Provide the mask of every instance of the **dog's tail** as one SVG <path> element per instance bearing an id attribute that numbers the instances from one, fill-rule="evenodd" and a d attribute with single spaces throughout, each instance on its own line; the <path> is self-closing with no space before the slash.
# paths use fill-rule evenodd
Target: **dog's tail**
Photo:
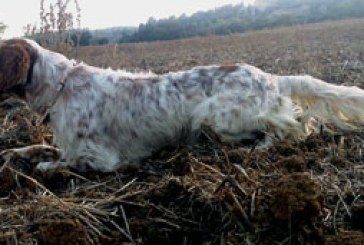
<path id="1" fill-rule="evenodd" d="M 343 130 L 355 130 L 364 125 L 364 90 L 354 86 L 342 86 L 330 84 L 321 80 L 308 76 L 280 76 L 278 79 L 279 89 L 282 95 L 290 95 L 293 101 L 300 109 L 297 116 L 303 125 L 307 126 L 312 119 L 317 119 L 317 121 L 324 123 L 331 123 Z"/>

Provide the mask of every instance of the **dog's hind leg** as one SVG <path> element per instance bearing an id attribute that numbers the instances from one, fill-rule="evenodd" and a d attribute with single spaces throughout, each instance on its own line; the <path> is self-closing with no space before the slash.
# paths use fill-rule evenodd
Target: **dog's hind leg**
<path id="1" fill-rule="evenodd" d="M 235 92 L 230 94 L 221 94 L 210 98 L 197 106 L 193 114 L 193 129 L 196 130 L 207 126 L 225 142 L 235 142 L 243 140 L 262 140 L 261 147 L 268 147 L 276 139 L 282 139 L 288 136 L 296 138 L 303 136 L 302 126 L 295 120 L 293 113 L 293 106 L 289 98 L 282 97 L 278 95 L 273 95 L 268 98 L 263 98 L 259 96 L 252 95 L 243 97 Z"/>

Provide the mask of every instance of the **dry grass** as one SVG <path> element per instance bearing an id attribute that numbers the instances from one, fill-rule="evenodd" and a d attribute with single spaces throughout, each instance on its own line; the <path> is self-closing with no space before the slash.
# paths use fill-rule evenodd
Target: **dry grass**
<path id="1" fill-rule="evenodd" d="M 55 50 L 66 55 L 70 55 L 73 53 L 77 56 L 78 47 L 81 36 L 80 27 L 81 29 L 81 8 L 78 0 L 40 0 L 40 26 L 29 24 L 25 27 L 25 37 L 33 37 L 38 39 L 42 46 Z M 75 32 L 76 36 L 76 40 L 71 40 L 72 32 Z"/>
<path id="2" fill-rule="evenodd" d="M 363 157 L 364 134 L 324 134 L 311 136 L 304 142 L 283 141 L 267 151 L 259 152 L 240 145 L 223 145 L 205 138 L 193 146 L 183 146 L 164 150 L 137 166 L 129 166 L 114 173 L 105 175 L 94 173 L 82 175 L 63 169 L 45 174 L 35 171 L 20 159 L 0 169 L 0 242 L 11 244 L 217 244 L 364 244 L 363 226 L 364 202 L 364 174 Z M 285 74 L 308 73 L 332 82 L 362 85 L 364 81 L 364 20 L 351 20 L 244 34 L 224 37 L 197 38 L 172 42 L 129 44 L 119 46 L 89 47 L 80 49 L 80 56 L 90 64 L 135 69 L 150 69 L 158 73 L 189 68 L 196 65 L 219 63 L 247 62 L 272 72 Z M 0 149 L 46 141 L 50 141 L 48 129 L 35 127 L 35 118 L 22 103 L 9 99 L 0 104 L 1 142 Z"/>

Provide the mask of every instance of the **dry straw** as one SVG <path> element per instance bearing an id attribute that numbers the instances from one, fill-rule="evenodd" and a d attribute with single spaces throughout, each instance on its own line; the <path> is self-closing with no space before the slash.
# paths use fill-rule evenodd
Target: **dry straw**
<path id="1" fill-rule="evenodd" d="M 36 25 L 28 24 L 25 28 L 25 36 L 30 37 L 38 37 L 41 44 L 46 47 L 54 49 L 67 55 L 71 54 L 73 47 L 77 47 L 76 54 L 77 54 L 79 43 L 81 36 L 80 27 L 81 29 L 81 9 L 78 0 L 40 0 L 40 10 L 39 14 L 40 18 L 40 24 L 39 29 Z M 76 39 L 71 37 L 76 34 Z"/>

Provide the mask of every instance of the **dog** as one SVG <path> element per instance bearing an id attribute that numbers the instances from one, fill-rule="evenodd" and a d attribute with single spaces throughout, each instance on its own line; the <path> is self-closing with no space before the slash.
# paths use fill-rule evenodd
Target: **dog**
<path id="1" fill-rule="evenodd" d="M 330 123 L 341 129 L 354 130 L 360 128 L 364 121 L 364 91 L 356 87 L 334 85 L 309 76 L 282 76 L 266 73 L 255 67 L 245 64 L 223 66 L 217 65 L 195 67 L 190 70 L 157 75 L 151 73 L 137 74 L 94 67 L 71 60 L 60 54 L 43 48 L 34 41 L 26 39 L 11 39 L 0 42 L 0 93 L 15 93 L 29 104 L 30 108 L 44 117 L 49 117 L 49 124 L 54 134 L 54 142 L 60 149 L 46 145 L 38 145 L 6 150 L 1 156 L 8 160 L 15 155 L 28 158 L 35 156 L 40 163 L 36 166 L 44 171 L 61 166 L 65 166 L 81 171 L 94 170 L 104 172 L 110 172 L 130 162 L 138 162 L 148 157 L 165 146 L 177 144 L 196 135 L 203 129 L 207 129 L 223 142 L 238 142 L 244 140 L 260 139 L 260 147 L 267 148 L 276 141 L 286 138 L 301 139 L 311 132 L 315 125 Z M 43 161 L 50 157 L 58 157 L 57 161 Z"/>

